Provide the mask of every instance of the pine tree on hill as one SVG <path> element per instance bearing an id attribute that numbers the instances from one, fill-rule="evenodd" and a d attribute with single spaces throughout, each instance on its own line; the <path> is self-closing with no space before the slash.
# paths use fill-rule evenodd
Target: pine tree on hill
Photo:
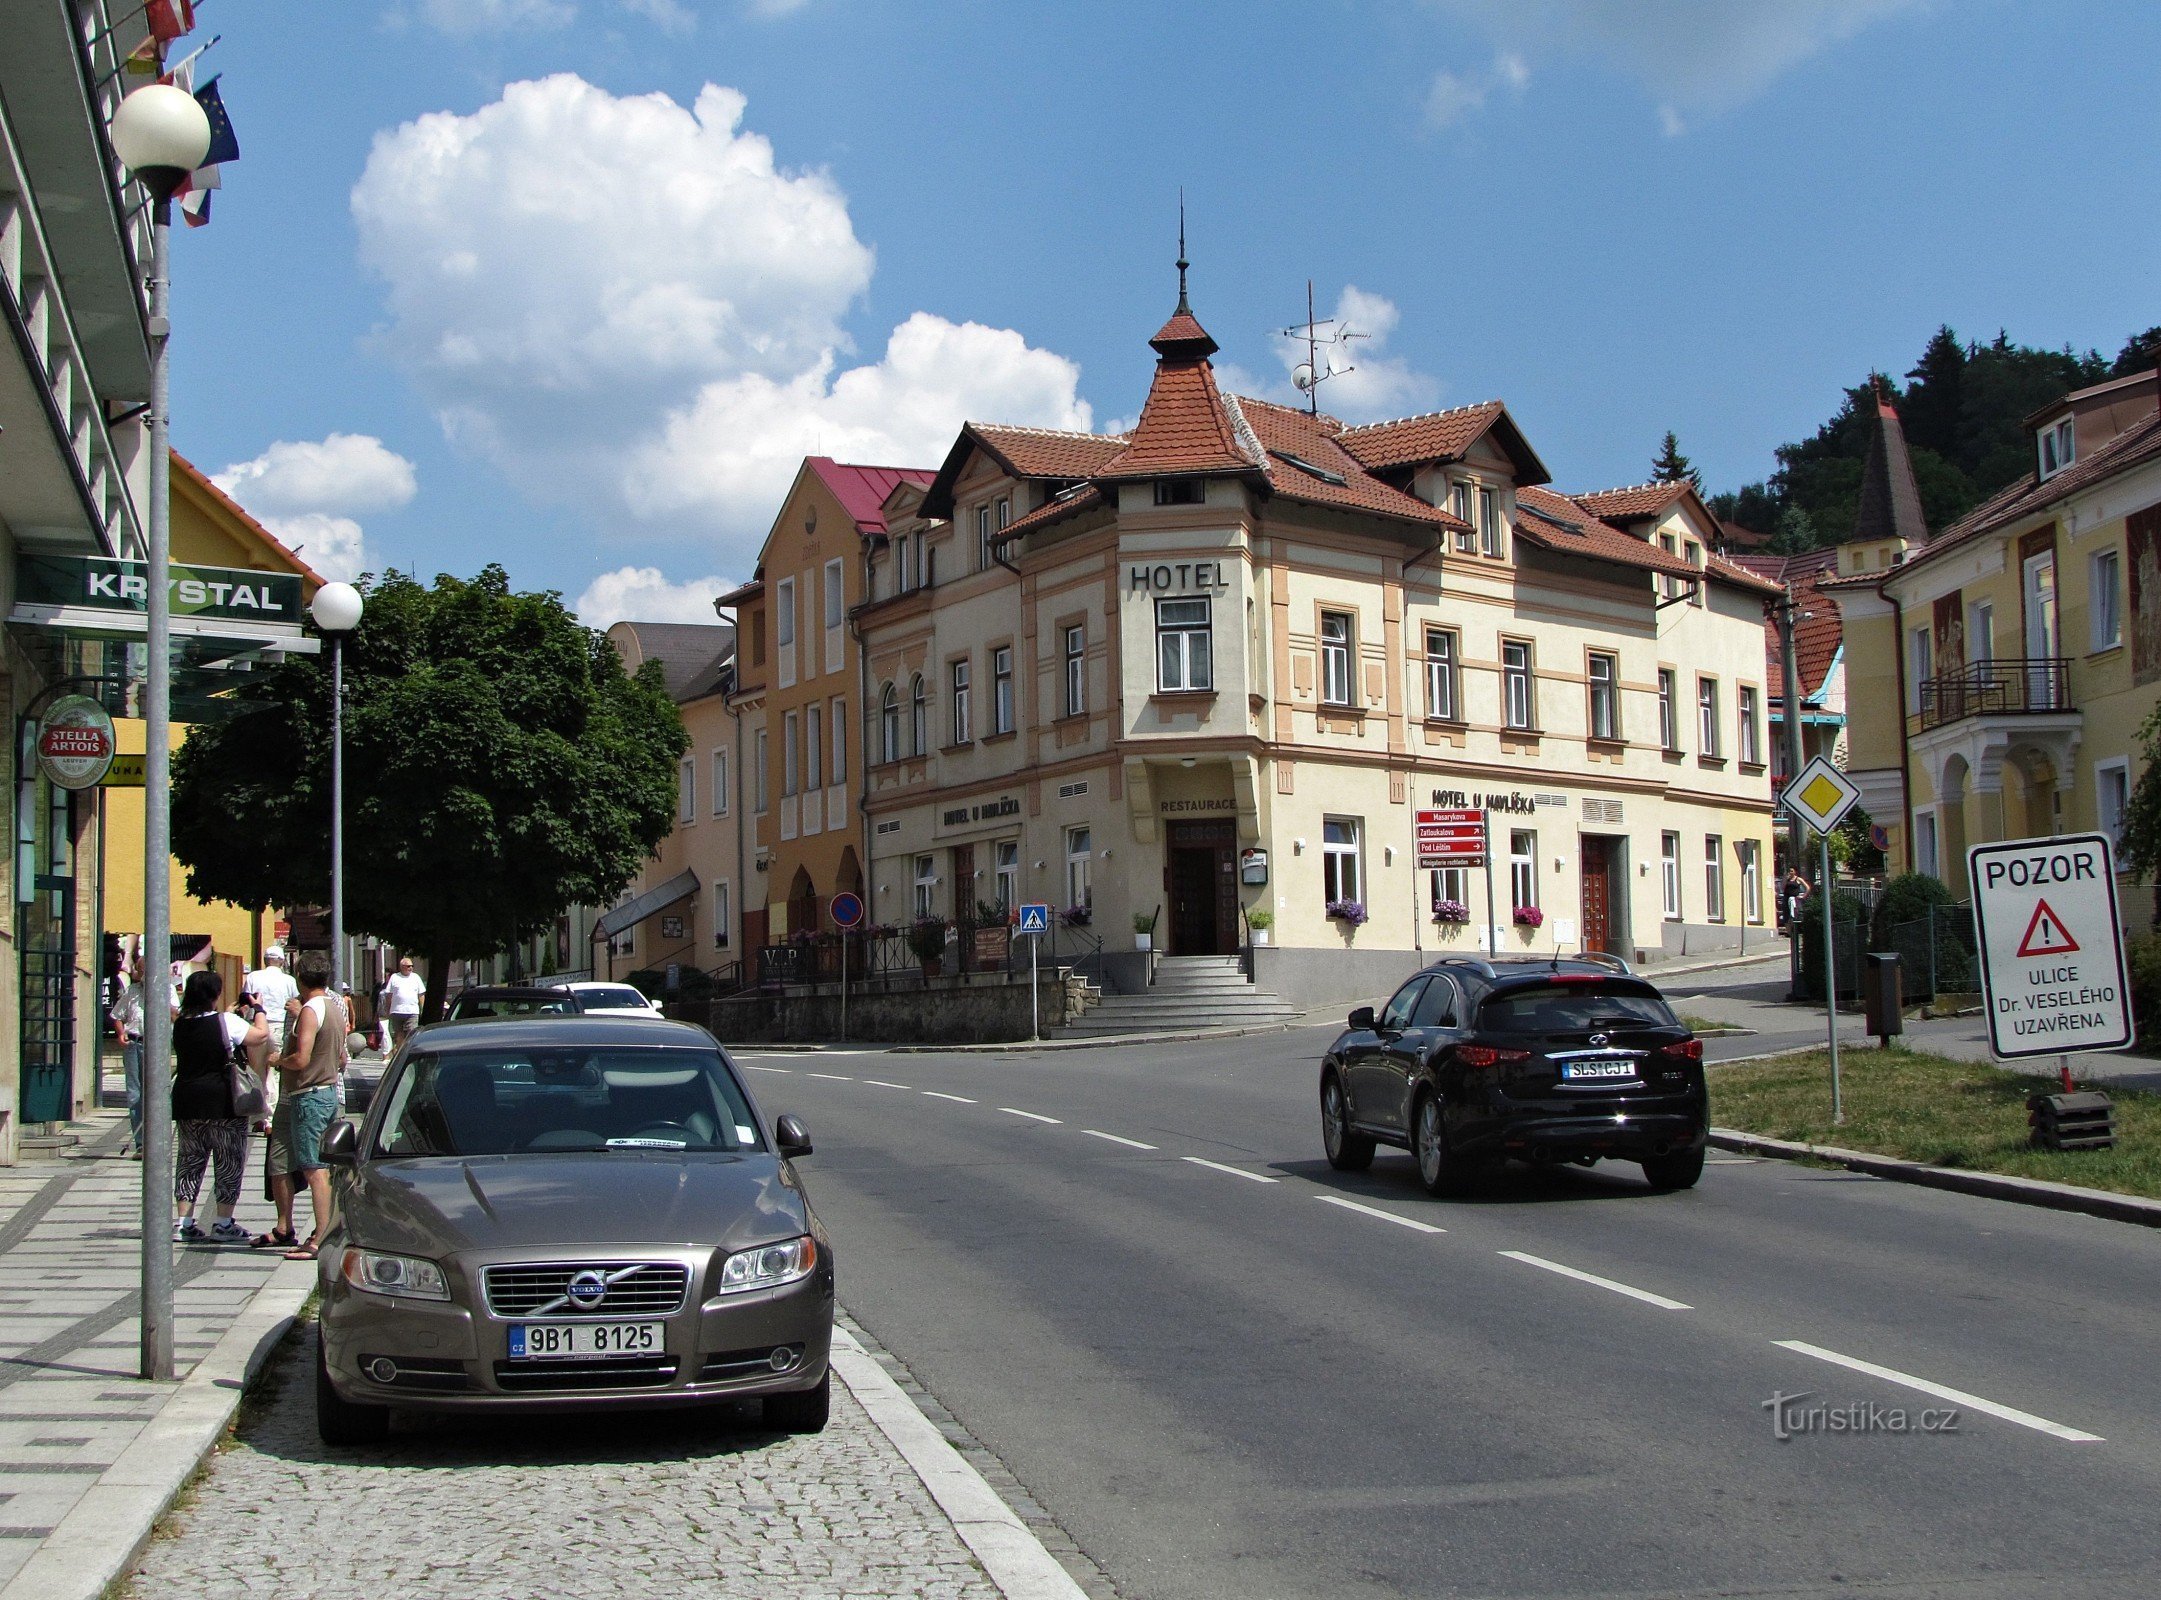
<path id="1" fill-rule="evenodd" d="M 1703 489 L 1701 475 L 1686 456 L 1679 451 L 1676 432 L 1669 430 L 1665 433 L 1659 455 L 1654 459 L 1650 481 L 1656 483 L 1674 483 L 1687 481 L 1700 496 Z"/>

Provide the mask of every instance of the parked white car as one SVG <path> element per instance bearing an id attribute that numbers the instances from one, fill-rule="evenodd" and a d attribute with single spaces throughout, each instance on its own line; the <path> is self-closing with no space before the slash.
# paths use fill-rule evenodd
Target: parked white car
<path id="1" fill-rule="evenodd" d="M 662 1015 L 661 1007 L 632 985 L 606 981 L 575 981 L 560 986 L 574 992 L 584 1013 Z"/>

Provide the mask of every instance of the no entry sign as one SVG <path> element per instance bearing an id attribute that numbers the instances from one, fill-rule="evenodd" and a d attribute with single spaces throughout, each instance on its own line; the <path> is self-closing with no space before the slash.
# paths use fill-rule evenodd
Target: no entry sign
<path id="1" fill-rule="evenodd" d="M 2018 1058 L 2128 1047 L 2134 1038 L 2110 841 L 2100 835 L 2077 835 L 1977 845 L 1967 852 L 1991 1046 L 1997 1057 Z"/>

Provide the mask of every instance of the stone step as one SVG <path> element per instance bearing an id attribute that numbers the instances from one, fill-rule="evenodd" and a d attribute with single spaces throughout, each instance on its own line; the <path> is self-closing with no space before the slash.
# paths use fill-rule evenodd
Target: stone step
<path id="1" fill-rule="evenodd" d="M 1199 1005 L 1136 1007 L 1109 1004 L 1089 1010 L 1084 1017 L 1089 1024 L 1112 1023 L 1171 1027 L 1215 1024 L 1224 1020 L 1255 1019 L 1269 1021 L 1288 1019 L 1299 1015 L 1297 1009 L 1285 1003 L 1235 1006 Z"/>
<path id="2" fill-rule="evenodd" d="M 1094 1016 L 1060 1030 L 1060 1038 L 1107 1037 L 1126 1034 L 1181 1033 L 1220 1028 L 1269 1027 L 1294 1021 L 1296 1014 L 1274 1015 L 1256 1015 L 1241 1012 L 1187 1019 L 1136 1018 L 1117 1020 L 1100 1019 Z"/>
<path id="3" fill-rule="evenodd" d="M 1159 975 L 1153 987 L 1155 992 L 1221 992 L 1232 993 L 1248 991 L 1254 986 L 1240 973 L 1210 973 L 1169 976 Z"/>

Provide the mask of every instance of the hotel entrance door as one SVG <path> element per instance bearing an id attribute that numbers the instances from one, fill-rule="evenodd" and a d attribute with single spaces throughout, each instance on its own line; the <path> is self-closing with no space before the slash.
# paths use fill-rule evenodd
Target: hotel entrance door
<path id="1" fill-rule="evenodd" d="M 1226 955 L 1238 950 L 1235 827 L 1234 822 L 1172 822 L 1167 829 L 1165 882 L 1169 903 L 1169 953 L 1176 955 Z"/>

